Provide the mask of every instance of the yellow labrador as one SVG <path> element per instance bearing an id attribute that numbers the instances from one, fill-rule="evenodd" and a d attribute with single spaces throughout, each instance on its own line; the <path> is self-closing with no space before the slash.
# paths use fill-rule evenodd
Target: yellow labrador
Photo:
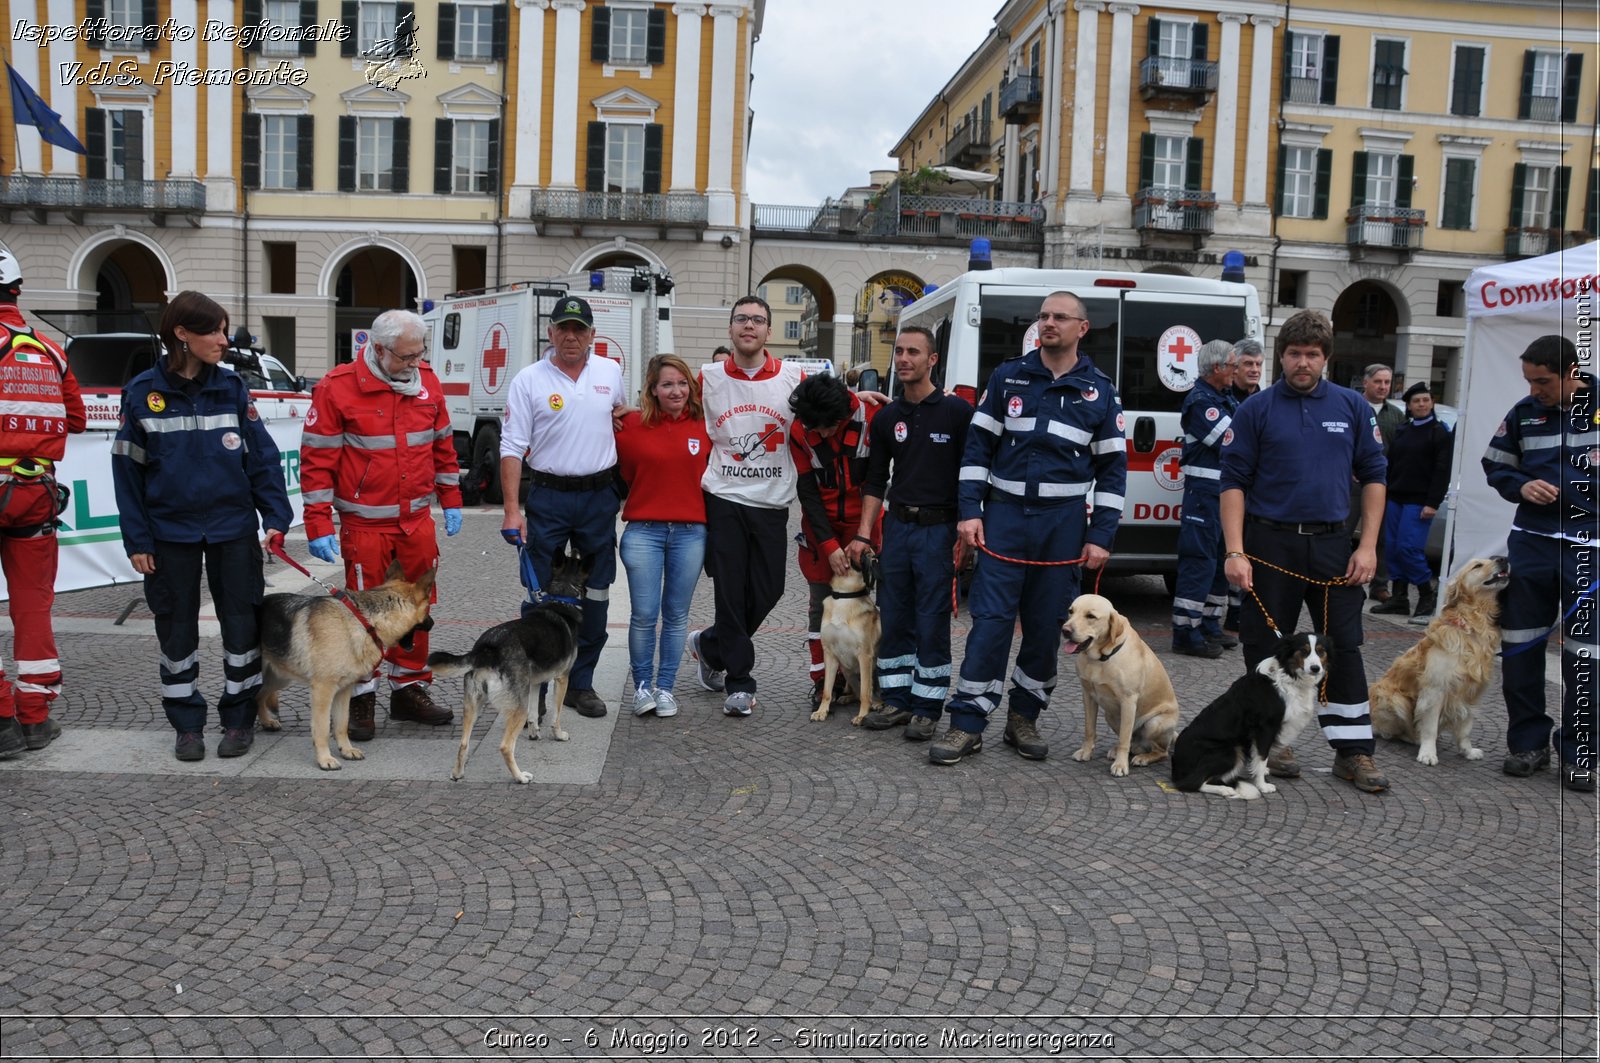
<path id="1" fill-rule="evenodd" d="M 1130 763 L 1143 766 L 1165 759 L 1178 730 L 1179 711 L 1174 689 L 1159 658 L 1107 598 L 1089 593 L 1074 600 L 1062 630 L 1065 650 L 1074 656 L 1082 688 L 1085 719 L 1083 745 L 1072 755 L 1075 760 L 1088 761 L 1094 754 L 1097 710 L 1103 712 L 1108 726 L 1117 733 L 1116 745 L 1109 753 L 1114 777 L 1129 774 L 1130 754 L 1137 733 L 1139 750 Z"/>

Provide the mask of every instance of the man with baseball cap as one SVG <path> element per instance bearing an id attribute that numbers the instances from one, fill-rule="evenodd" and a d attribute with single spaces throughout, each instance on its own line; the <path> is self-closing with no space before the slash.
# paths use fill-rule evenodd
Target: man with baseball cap
<path id="1" fill-rule="evenodd" d="M 591 355 L 595 319 L 586 299 L 570 295 L 561 297 L 548 320 L 546 356 L 516 373 L 509 388 L 502 435 L 500 472 L 504 510 L 503 532 L 517 532 L 526 544 L 540 585 L 549 585 L 552 556 L 569 542 L 582 554 L 595 560 L 585 588 L 577 658 L 572 669 L 565 704 L 586 717 L 604 717 L 607 703 L 593 688 L 593 672 L 606 639 L 609 588 L 615 576 L 615 525 L 620 503 L 616 477 L 617 458 L 612 416 L 626 401 L 620 364 L 608 358 Z M 518 504 L 523 461 L 532 470 L 525 515 Z"/>

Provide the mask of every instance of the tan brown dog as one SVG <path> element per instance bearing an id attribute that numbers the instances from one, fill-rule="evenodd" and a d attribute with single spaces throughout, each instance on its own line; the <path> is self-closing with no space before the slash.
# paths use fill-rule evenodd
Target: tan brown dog
<path id="1" fill-rule="evenodd" d="M 317 763 L 323 770 L 340 770 L 341 762 L 329 753 L 330 727 L 341 758 L 355 761 L 365 757 L 348 738 L 349 701 L 354 687 L 371 676 L 383 655 L 364 626 L 349 608 L 329 595 L 269 594 L 262 601 L 259 616 L 263 680 L 256 696 L 259 722 L 262 730 L 279 730 L 281 725 L 276 713 L 279 691 L 298 680 L 310 689 L 312 739 Z M 398 561 L 387 569 L 384 583 L 371 589 L 345 592 L 371 625 L 385 649 L 408 644 L 413 631 L 431 629 L 430 599 L 437 572 L 431 568 L 414 582 L 404 580 Z"/>
<path id="2" fill-rule="evenodd" d="M 1469 760 L 1480 760 L 1484 752 L 1470 744 L 1476 704 L 1492 677 L 1495 656 L 1500 644 L 1498 592 L 1509 579 L 1509 566 L 1504 556 L 1470 561 L 1448 582 L 1443 608 L 1428 626 L 1422 640 L 1399 657 L 1369 691 L 1373 731 L 1376 736 L 1419 743 L 1418 763 L 1437 765 L 1437 735 L 1442 725 L 1452 729 L 1461 755 Z"/>
<path id="3" fill-rule="evenodd" d="M 1135 734 L 1139 741 L 1139 752 L 1131 757 L 1131 764 L 1144 766 L 1166 758 L 1178 729 L 1179 710 L 1172 684 L 1160 660 L 1107 598 L 1089 593 L 1074 600 L 1062 630 L 1065 651 L 1074 655 L 1083 693 L 1085 738 L 1072 759 L 1087 762 L 1094 754 L 1097 710 L 1104 713 L 1107 725 L 1116 732 L 1117 742 L 1108 755 L 1113 776 L 1127 776 Z"/>
<path id="4" fill-rule="evenodd" d="M 873 707 L 874 667 L 881 628 L 878 608 L 872 599 L 866 578 L 860 570 L 852 566 L 843 576 L 835 575 L 830 581 L 831 595 L 824 601 L 820 634 L 823 648 L 825 668 L 822 696 L 819 706 L 809 717 L 814 721 L 824 721 L 830 713 L 837 675 L 841 672 L 848 676 L 859 695 L 859 708 L 851 723 L 859 727 Z"/>

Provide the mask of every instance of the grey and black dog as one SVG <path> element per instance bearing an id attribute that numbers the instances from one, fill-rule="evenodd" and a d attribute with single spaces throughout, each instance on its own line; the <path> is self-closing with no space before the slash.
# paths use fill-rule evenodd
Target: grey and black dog
<path id="1" fill-rule="evenodd" d="M 462 779 L 472 733 L 480 707 L 486 703 L 501 711 L 505 721 L 500 751 L 515 782 L 531 783 L 533 774 L 520 770 L 515 758 L 515 747 L 519 733 L 532 715 L 537 697 L 537 713 L 531 736 L 537 740 L 545 715 L 545 682 L 555 680 L 552 734 L 557 741 L 566 741 L 569 735 L 560 728 L 560 716 L 567 690 L 569 673 L 575 659 L 582 612 L 578 602 L 595 560 L 562 553 L 553 557 L 550 585 L 542 600 L 526 609 L 522 618 L 497 625 L 482 634 L 465 656 L 434 651 L 427 662 L 436 677 L 465 676 L 464 725 L 451 779 Z"/>

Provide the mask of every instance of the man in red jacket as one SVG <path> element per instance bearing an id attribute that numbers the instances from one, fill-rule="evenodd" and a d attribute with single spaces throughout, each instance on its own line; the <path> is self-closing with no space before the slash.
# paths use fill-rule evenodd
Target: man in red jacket
<path id="1" fill-rule="evenodd" d="M 79 386 L 59 348 L 30 329 L 16 304 L 23 284 L 19 262 L 8 250 L 0 248 L 0 417 L 0 558 L 9 591 L 9 612 L 14 626 L 15 683 L 8 679 L 0 664 L 0 759 L 10 759 L 24 751 L 45 748 L 62 730 L 50 715 L 50 705 L 60 694 L 61 673 L 51 620 L 58 560 L 56 517 L 65 501 L 58 489 L 54 466 L 64 457 L 67 434 L 83 432 L 87 421 Z"/>
<path id="2" fill-rule="evenodd" d="M 343 555 L 347 588 L 358 589 L 379 585 L 390 562 L 399 560 L 406 579 L 414 580 L 436 565 L 439 554 L 431 505 L 442 505 L 447 536 L 458 534 L 462 521 L 458 466 L 449 416 L 440 382 L 427 363 L 426 328 L 419 315 L 396 309 L 380 315 L 372 325 L 368 347 L 354 362 L 338 366 L 318 383 L 302 431 L 301 482 L 309 551 L 328 563 Z M 394 648 L 390 653 L 390 718 L 437 726 L 451 723 L 453 713 L 436 705 L 429 695 L 428 636 L 417 631 L 410 651 Z M 349 737 L 358 742 L 375 737 L 376 678 L 358 686 L 350 704 Z M 336 542 L 332 514 L 339 512 L 339 536 Z"/>

